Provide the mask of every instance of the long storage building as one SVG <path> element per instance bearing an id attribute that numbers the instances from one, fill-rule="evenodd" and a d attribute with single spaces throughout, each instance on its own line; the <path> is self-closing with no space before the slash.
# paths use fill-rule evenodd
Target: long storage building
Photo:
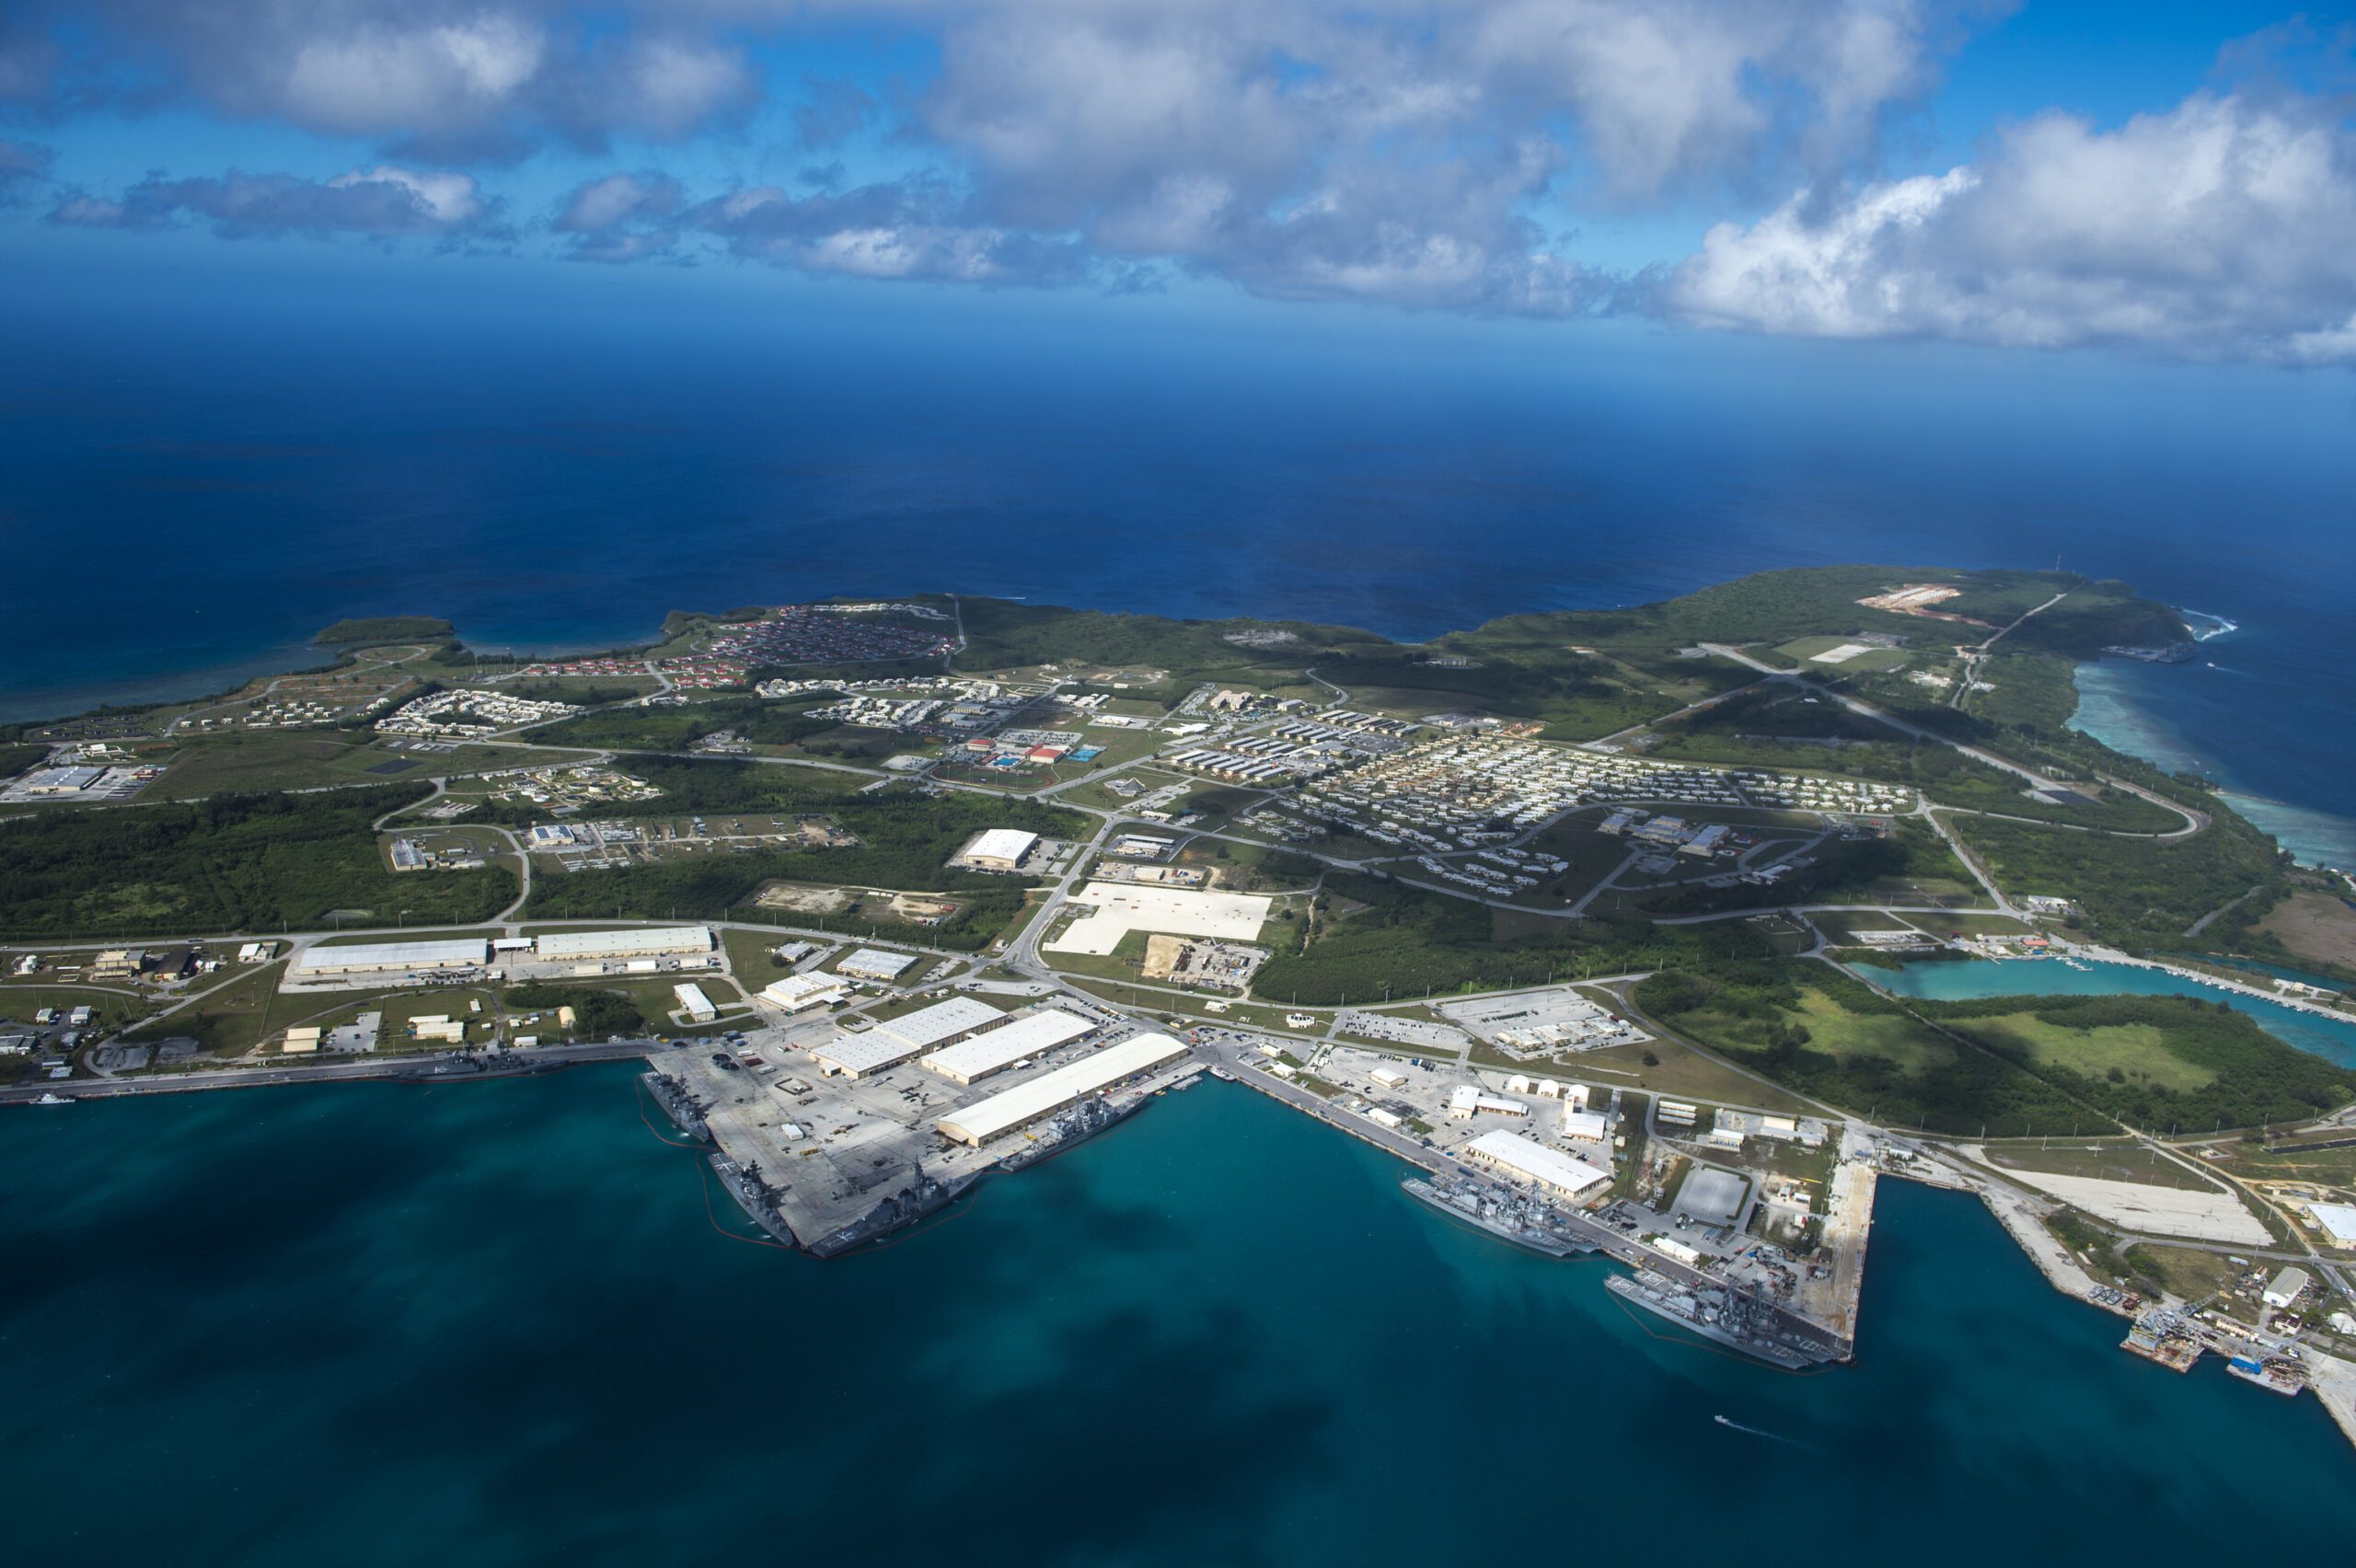
<path id="1" fill-rule="evenodd" d="M 542 934 L 536 938 L 537 957 L 554 960 L 579 960 L 640 957 L 709 951 L 715 946 L 710 929 L 701 926 L 596 930 Z"/>
<path id="2" fill-rule="evenodd" d="M 1527 1182 L 1561 1196 L 1576 1197 L 1611 1180 L 1611 1172 L 1518 1134 L 1500 1130 L 1483 1135 L 1467 1146 L 1467 1152 L 1514 1178 Z"/>
<path id="3" fill-rule="evenodd" d="M 1094 1021 L 1062 1009 L 1049 1009 L 970 1037 L 958 1043 L 930 1053 L 920 1059 L 919 1066 L 965 1086 L 1012 1066 L 1017 1062 L 1065 1044 L 1098 1027 Z"/>
<path id="4" fill-rule="evenodd" d="M 1180 1040 L 1159 1032 L 1137 1035 L 936 1120 L 936 1128 L 945 1136 L 978 1148 L 992 1139 L 1035 1123 L 1100 1090 L 1184 1056 L 1189 1048 Z"/>
<path id="5" fill-rule="evenodd" d="M 811 1052 L 824 1069 L 855 1078 L 883 1069 L 939 1046 L 949 1044 L 1004 1021 L 1006 1014 L 969 997 L 960 997 L 882 1022 L 858 1034 L 840 1033 L 831 1042 Z"/>
<path id="6" fill-rule="evenodd" d="M 425 971 L 479 967 L 487 963 L 491 953 L 487 938 L 308 947 L 293 963 L 289 978 L 316 979 L 343 976 L 374 976 Z"/>

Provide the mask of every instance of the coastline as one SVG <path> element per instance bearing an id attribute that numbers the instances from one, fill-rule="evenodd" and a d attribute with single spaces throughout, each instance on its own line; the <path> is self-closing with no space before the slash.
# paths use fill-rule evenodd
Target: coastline
<path id="1" fill-rule="evenodd" d="M 2282 846 L 2301 865 L 2312 868 L 2356 868 L 2356 818 L 2288 801 L 2239 788 L 2224 762 L 2200 750 L 2169 722 L 2155 698 L 2157 682 L 2184 676 L 2181 667 L 2139 664 L 2124 660 L 2101 659 L 2080 662 L 2072 675 L 2079 701 L 2066 726 L 2116 750 L 2173 772 L 2195 774 L 2214 780 L 2224 801 Z M 2220 631 L 2197 639 L 2204 648 L 2225 632 Z"/>

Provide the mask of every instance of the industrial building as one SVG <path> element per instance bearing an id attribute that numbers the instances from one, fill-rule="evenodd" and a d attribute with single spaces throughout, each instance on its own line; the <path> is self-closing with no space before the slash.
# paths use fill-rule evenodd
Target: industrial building
<path id="1" fill-rule="evenodd" d="M 1478 1114 L 1497 1114 L 1522 1117 L 1529 1115 L 1529 1107 L 1522 1102 L 1485 1093 L 1473 1085 L 1461 1085 L 1451 1091 L 1447 1113 L 1454 1120 L 1470 1120 Z"/>
<path id="2" fill-rule="evenodd" d="M 291 978 L 317 979 L 344 976 L 378 975 L 430 970 L 479 967 L 489 963 L 489 941 L 481 937 L 422 941 L 356 944 L 346 946 L 314 946 L 305 951 L 292 964 Z"/>
<path id="3" fill-rule="evenodd" d="M 682 1009 L 693 1022 L 703 1023 L 714 1020 L 718 1016 L 718 1009 L 699 984 L 683 983 L 674 986 L 674 993 Z"/>
<path id="4" fill-rule="evenodd" d="M 1497 1130 L 1482 1136 L 1466 1147 L 1468 1153 L 1509 1175 L 1562 1196 L 1575 1198 L 1611 1180 L 1610 1172 L 1514 1133 Z"/>
<path id="5" fill-rule="evenodd" d="M 2288 1267 L 2279 1272 L 2261 1292 L 2261 1299 L 2265 1305 L 2281 1309 L 2291 1309 L 2311 1286 L 2312 1278 L 2304 1269 Z"/>
<path id="6" fill-rule="evenodd" d="M 1094 1021 L 1061 1009 L 1049 1009 L 971 1036 L 961 1042 L 921 1057 L 919 1066 L 965 1086 L 1082 1036 L 1097 1026 Z"/>
<path id="7" fill-rule="evenodd" d="M 699 926 L 541 934 L 536 938 L 537 956 L 545 960 L 575 960 L 628 958 L 710 951 L 715 944 L 710 928 Z"/>
<path id="8" fill-rule="evenodd" d="M 770 983 L 759 993 L 762 999 L 790 1013 L 817 1006 L 831 1005 L 846 999 L 850 994 L 849 986 L 837 977 L 816 974 L 795 974 Z"/>
<path id="9" fill-rule="evenodd" d="M 1560 1132 L 1565 1138 L 1602 1143 L 1608 1136 L 1608 1123 L 1603 1113 L 1572 1107 L 1566 1103 L 1563 1112 Z"/>
<path id="10" fill-rule="evenodd" d="M 1137 1035 L 936 1120 L 936 1128 L 946 1137 L 976 1147 L 1034 1123 L 1128 1078 L 1161 1067 L 1184 1055 L 1188 1047 L 1180 1040 L 1159 1032 Z"/>
<path id="11" fill-rule="evenodd" d="M 939 1046 L 953 1043 L 1004 1020 L 1005 1014 L 970 997 L 959 997 L 878 1024 L 859 1034 L 838 1033 L 835 1040 L 811 1053 L 826 1071 L 855 1078 L 879 1071 Z"/>
<path id="12" fill-rule="evenodd" d="M 888 982 L 895 979 L 917 961 L 913 956 L 872 949 L 860 949 L 842 960 L 837 966 L 837 973 L 860 978 Z"/>
<path id="13" fill-rule="evenodd" d="M 1039 846 L 1039 836 L 1029 832 L 1003 828 L 987 830 L 967 845 L 957 859 L 978 870 L 1011 872 L 1019 870 L 1022 862 Z"/>

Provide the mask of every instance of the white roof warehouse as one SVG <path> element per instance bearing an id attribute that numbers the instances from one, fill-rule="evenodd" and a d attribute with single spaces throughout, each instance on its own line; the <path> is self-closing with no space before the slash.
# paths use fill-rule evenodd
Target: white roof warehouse
<path id="1" fill-rule="evenodd" d="M 578 959 L 642 956 L 675 952 L 709 951 L 714 944 L 710 929 L 700 926 L 617 929 L 541 934 L 536 940 L 537 956 L 546 959 Z"/>
<path id="2" fill-rule="evenodd" d="M 887 1067 L 938 1045 L 953 1042 L 1002 1021 L 1007 1015 L 971 997 L 959 997 L 875 1025 L 860 1034 L 841 1034 L 829 1043 L 813 1049 L 812 1055 L 826 1068 L 855 1078 Z"/>
<path id="3" fill-rule="evenodd" d="M 1611 1179 L 1609 1171 L 1514 1133 L 1497 1130 L 1482 1136 L 1468 1146 L 1468 1152 L 1516 1177 L 1572 1198 Z"/>
<path id="4" fill-rule="evenodd" d="M 388 973 L 478 966 L 487 963 L 490 951 L 487 938 L 310 947 L 294 961 L 292 973 L 297 977 Z"/>
<path id="5" fill-rule="evenodd" d="M 936 1120 L 936 1127 L 945 1136 L 978 1147 L 991 1139 L 1034 1123 L 1108 1087 L 1175 1060 L 1187 1053 L 1185 1043 L 1165 1034 L 1150 1033 L 1135 1036 Z"/>
<path id="6" fill-rule="evenodd" d="M 1066 1043 L 1097 1027 L 1093 1021 L 1061 1009 L 1050 1009 L 988 1031 L 924 1056 L 918 1065 L 964 1086 L 1011 1066 L 1015 1062 Z"/>

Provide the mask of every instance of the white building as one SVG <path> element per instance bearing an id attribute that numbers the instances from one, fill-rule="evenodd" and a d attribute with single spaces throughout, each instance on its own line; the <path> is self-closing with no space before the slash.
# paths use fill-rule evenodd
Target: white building
<path id="1" fill-rule="evenodd" d="M 918 1065 L 963 1086 L 970 1084 L 1082 1036 L 1097 1027 L 1094 1021 L 1061 1009 L 1048 1009 L 999 1027 L 987 1029 L 921 1057 Z"/>
<path id="2" fill-rule="evenodd" d="M 1483 1135 L 1468 1146 L 1467 1153 L 1515 1179 L 1529 1182 L 1556 1195 L 1576 1198 L 1610 1181 L 1610 1173 L 1587 1162 L 1514 1133 L 1500 1130 Z"/>
<path id="3" fill-rule="evenodd" d="M 1461 1085 L 1451 1092 L 1447 1113 L 1454 1120 L 1471 1120 L 1479 1114 L 1496 1114 L 1527 1118 L 1530 1113 L 1527 1105 L 1519 1101 L 1485 1093 L 1473 1085 Z"/>
<path id="4" fill-rule="evenodd" d="M 833 1005 L 847 998 L 850 994 L 849 986 L 837 977 L 816 974 L 796 974 L 771 982 L 760 994 L 762 999 L 790 1013 L 818 1006 Z"/>
<path id="5" fill-rule="evenodd" d="M 2261 1299 L 2267 1306 L 2286 1309 L 2293 1306 L 2311 1286 L 2310 1276 L 2303 1270 L 2292 1266 L 2281 1270 L 2262 1291 Z"/>
<path id="6" fill-rule="evenodd" d="M 2313 1202 L 2307 1205 L 2310 1214 L 2336 1244 L 2346 1246 L 2356 1245 L 2356 1206 Z"/>
<path id="7" fill-rule="evenodd" d="M 1608 1138 L 1608 1124 L 1603 1113 L 1574 1108 L 1567 1104 L 1564 1108 L 1560 1135 L 1566 1138 L 1601 1143 Z"/>
<path id="8" fill-rule="evenodd" d="M 999 828 L 985 831 L 968 845 L 958 859 L 979 869 L 1006 871 L 1015 871 L 1040 843 L 1039 835 L 1019 830 Z"/>
<path id="9" fill-rule="evenodd" d="M 891 982 L 917 962 L 914 956 L 873 949 L 860 949 L 842 960 L 837 966 L 837 973 L 858 978 Z"/>
<path id="10" fill-rule="evenodd" d="M 683 983 L 674 986 L 675 997 L 692 1022 L 699 1023 L 710 1022 L 718 1018 L 718 1009 L 699 986 L 694 983 Z"/>
<path id="11" fill-rule="evenodd" d="M 825 1069 L 856 1078 L 959 1040 L 1001 1022 L 1007 1015 L 972 997 L 958 997 L 878 1024 L 860 1034 L 842 1033 L 826 1045 L 814 1049 L 812 1054 Z"/>
<path id="12" fill-rule="evenodd" d="M 356 975 L 377 975 L 431 970 L 480 967 L 489 962 L 489 942 L 483 937 L 456 940 L 309 947 L 293 963 L 290 978 L 306 980 Z"/>
<path id="13" fill-rule="evenodd" d="M 1186 1055 L 1185 1043 L 1164 1033 L 1137 1035 L 936 1120 L 936 1128 L 945 1136 L 976 1147 L 1037 1121 L 1138 1074 L 1151 1071 Z"/>
<path id="14" fill-rule="evenodd" d="M 623 959 L 712 951 L 715 942 L 710 928 L 699 926 L 540 934 L 536 939 L 537 955 L 544 960 Z"/>

